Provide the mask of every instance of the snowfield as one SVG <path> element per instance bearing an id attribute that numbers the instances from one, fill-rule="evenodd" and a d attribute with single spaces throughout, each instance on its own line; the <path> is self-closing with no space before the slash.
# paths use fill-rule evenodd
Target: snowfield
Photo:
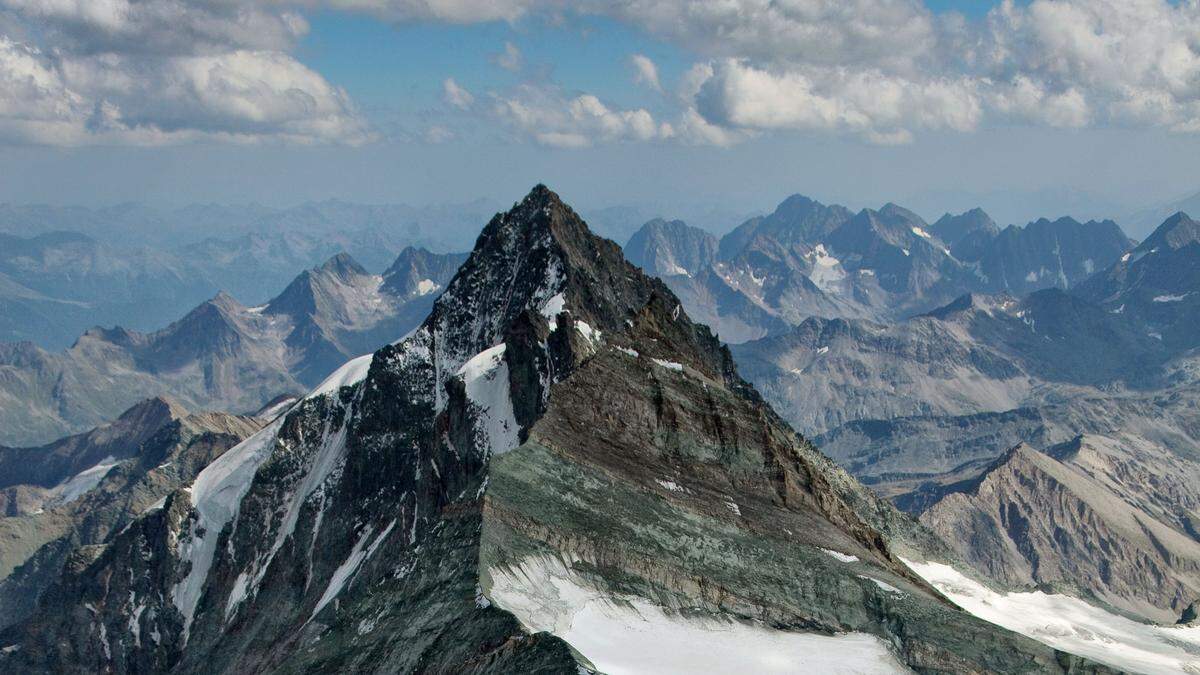
<path id="1" fill-rule="evenodd" d="M 113 467 L 120 463 L 110 455 L 94 466 L 87 469 L 64 481 L 54 488 L 56 495 L 52 500 L 55 505 L 64 505 L 74 501 L 98 485 Z"/>
<path id="2" fill-rule="evenodd" d="M 965 576 L 949 565 L 933 562 L 921 563 L 903 560 L 909 567 L 956 604 L 973 615 L 1051 646 L 1123 670 L 1151 675 L 1200 675 L 1200 626 L 1179 627 L 1143 624 L 1109 612 L 1070 596 L 1038 592 L 998 593 Z"/>
<path id="3" fill-rule="evenodd" d="M 349 361 L 335 371 L 311 392 L 306 398 L 311 399 L 323 395 L 336 393 L 343 387 L 353 386 L 366 378 L 373 358 L 373 354 L 365 354 Z"/>
<path id="4" fill-rule="evenodd" d="M 567 641 L 597 669 L 610 675 L 724 673 L 806 673 L 870 675 L 909 672 L 877 637 L 857 632 L 833 636 L 775 630 L 761 625 L 723 619 L 682 617 L 636 596 L 613 597 L 590 587 L 559 560 L 539 557 L 526 559 L 518 568 L 490 569 L 491 587 L 487 596 L 492 603 L 514 614 L 529 632 L 549 631 Z"/>

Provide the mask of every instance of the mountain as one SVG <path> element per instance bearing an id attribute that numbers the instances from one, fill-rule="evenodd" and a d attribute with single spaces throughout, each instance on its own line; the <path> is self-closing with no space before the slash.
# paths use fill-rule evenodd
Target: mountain
<path id="1" fill-rule="evenodd" d="M 1194 213 L 1200 213 L 1200 191 L 1168 203 L 1142 209 L 1128 215 L 1123 222 L 1128 222 L 1132 228 L 1132 232 L 1139 236 L 1144 233 L 1151 233 L 1166 219 L 1179 212 Z"/>
<path id="2" fill-rule="evenodd" d="M 825 205 L 798 193 L 782 201 L 771 214 L 749 219 L 722 238 L 719 249 L 721 259 L 731 259 L 740 253 L 755 239 L 761 237 L 771 239 L 786 247 L 798 244 L 810 244 L 816 242 L 851 218 L 852 212 L 840 205 Z"/>
<path id="3" fill-rule="evenodd" d="M 254 410 L 280 393 L 306 390 L 319 382 L 346 359 L 368 353 L 417 325 L 453 272 L 458 255 L 439 255 L 415 249 L 402 253 L 387 275 L 371 275 L 345 254 L 333 257 L 326 264 L 301 273 L 281 294 L 263 306 L 247 307 L 224 292 L 205 302 L 165 328 L 147 334 L 119 328 L 88 330 L 65 352 L 49 352 L 28 343 L 0 344 L 0 441 L 11 444 L 36 443 L 102 423 L 142 398 L 168 394 L 191 409 Z M 412 287 L 412 272 L 429 272 Z"/>
<path id="4" fill-rule="evenodd" d="M 691 276 L 709 268 L 716 259 L 717 238 L 701 229 L 690 227 L 681 220 L 666 221 L 662 219 L 654 219 L 644 224 L 629 240 L 623 249 L 629 262 L 642 268 L 648 274 L 662 278 L 677 275 Z"/>
<path id="5" fill-rule="evenodd" d="M 262 421 L 219 413 L 192 414 L 168 399 L 158 398 L 140 402 L 110 424 L 36 448 L 0 448 L 0 495 L 4 516 L 0 518 L 0 615 L 0 626 L 8 626 L 32 612 L 40 595 L 60 574 L 74 549 L 103 544 L 146 509 L 177 488 L 190 483 L 204 466 L 266 424 Z"/>
<path id="6" fill-rule="evenodd" d="M 1118 491 L 1122 481 L 1159 466 L 1118 445 L 1079 437 L 1066 446 L 1043 453 L 1024 445 L 1017 445 L 974 480 L 954 489 L 923 513 L 920 520 L 941 534 L 964 559 L 991 577 L 1013 585 L 1049 585 L 1081 589 L 1108 604 L 1155 621 L 1171 623 L 1200 596 L 1200 540 L 1166 524 Z M 1154 471 L 1143 475 L 1160 485 L 1147 492 L 1139 485 L 1135 496 L 1193 485 L 1200 472 L 1200 464 L 1192 464 L 1186 473 Z M 1174 502 L 1172 509 L 1182 507 L 1184 502 Z"/>
<path id="7" fill-rule="evenodd" d="M 988 214 L 978 207 L 957 215 L 945 214 L 929 227 L 929 232 L 945 242 L 955 257 L 961 260 L 976 260 L 981 254 L 983 249 L 1000 233 L 1000 229 Z"/>
<path id="8" fill-rule="evenodd" d="M 1112 221 L 1080 223 L 1069 218 L 1036 221 L 1024 227 L 1001 228 L 980 208 L 957 215 L 946 214 L 931 226 L 913 212 L 893 203 L 853 213 L 841 206 L 828 206 L 801 195 L 792 195 L 771 214 L 750 219 L 720 239 L 711 269 L 716 276 L 704 278 L 696 269 L 706 258 L 694 255 L 687 264 L 688 280 L 677 278 L 676 268 L 652 268 L 681 296 L 690 312 L 709 321 L 724 339 L 733 343 L 777 334 L 779 323 L 795 326 L 810 318 L 864 319 L 885 324 L 934 309 L 965 293 L 1025 293 L 1048 288 L 1069 288 L 1117 260 L 1134 245 Z M 631 241 L 634 260 L 648 260 L 649 251 L 668 251 L 667 237 L 658 225 Z M 758 314 L 776 318 L 775 325 L 745 310 L 748 305 L 758 306 Z M 729 299 L 730 292 L 743 297 L 736 301 Z M 662 253 L 664 262 L 675 260 Z"/>
<path id="9" fill-rule="evenodd" d="M 407 338 L 345 365 L 290 411 L 204 469 L 188 490 L 178 490 L 104 546 L 74 562 L 29 618 L 1 633 L 3 668 L 25 672 L 78 671 L 612 672 L 652 663 L 660 670 L 723 669 L 760 665 L 817 671 L 1106 672 L 1103 668 L 991 625 L 949 605 L 903 561 L 918 555 L 930 566 L 948 554 L 931 534 L 876 498 L 785 425 L 737 373 L 730 354 L 705 327 L 693 323 L 669 289 L 625 261 L 617 244 L 599 238 L 550 190 L 540 185 L 509 211 L 493 218 L 423 324 Z"/>
<path id="10" fill-rule="evenodd" d="M 1121 315 L 1146 334 L 1162 342 L 1167 349 L 1184 350 L 1200 346 L 1200 337 L 1195 329 L 1200 323 L 1200 224 L 1183 213 L 1177 213 L 1165 221 L 1139 246 L 1076 289 L 1077 294 L 1103 306 L 1110 312 Z"/>
<path id="11" fill-rule="evenodd" d="M 1020 299 L 1009 296 L 966 295 L 932 312 L 889 325 L 854 319 L 808 319 L 782 333 L 733 346 L 733 353 L 746 374 L 792 425 L 816 435 L 857 420 L 884 420 L 917 416 L 955 416 L 1005 411 L 1068 395 L 1081 387 L 1157 386 L 1167 378 L 1164 368 L 1172 355 L 1159 342 L 1129 327 L 1124 319 L 1084 300 L 1057 290 L 1043 290 Z"/>
<path id="12" fill-rule="evenodd" d="M 1112 220 L 1080 222 L 1070 218 L 1061 218 L 1053 222 L 1043 218 L 1022 227 L 1010 226 L 999 233 L 979 252 L 978 257 L 962 257 L 964 261 L 978 264 L 978 272 L 986 281 L 985 286 L 989 291 L 1022 294 L 1046 288 L 1070 289 L 1095 273 L 1108 267 L 1133 248 L 1133 243 Z"/>

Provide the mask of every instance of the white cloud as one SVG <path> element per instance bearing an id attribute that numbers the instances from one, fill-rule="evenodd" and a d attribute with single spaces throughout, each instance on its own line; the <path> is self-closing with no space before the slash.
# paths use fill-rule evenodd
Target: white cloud
<path id="1" fill-rule="evenodd" d="M 503 51 L 493 56 L 493 61 L 500 67 L 513 72 L 520 70 L 523 60 L 521 51 L 513 43 L 505 41 Z"/>
<path id="2" fill-rule="evenodd" d="M 447 78 L 443 83 L 443 100 L 448 104 L 454 107 L 465 110 L 470 108 L 474 104 L 475 98 L 468 90 L 462 87 L 452 78 Z"/>
<path id="3" fill-rule="evenodd" d="M 307 21 L 291 10 L 234 2 L 184 2 L 180 0 L 108 0 L 92 2 L 72 1 L 0 0 L 12 16 L 30 26 L 22 41 L 0 35 L 0 133 L 6 141 L 64 145 L 99 143 L 164 143 L 211 139 L 239 142 L 263 141 L 361 143 L 373 136 L 346 93 L 286 53 L 308 29 Z M 28 36 L 35 36 L 44 46 L 31 42 Z"/>
<path id="4" fill-rule="evenodd" d="M 289 56 L 275 52 L 235 51 L 216 55 L 167 57 L 147 64 L 132 58 L 109 54 L 84 58 L 49 56 L 32 47 L 0 38 L 0 137 L 7 141 L 62 145 L 101 143 L 159 144 L 208 138 L 239 142 L 278 140 L 290 142 L 366 142 L 372 134 L 357 114 L 347 95 Z"/>
<path id="5" fill-rule="evenodd" d="M 658 70 L 656 64 L 647 56 L 640 54 L 635 54 L 630 57 L 630 62 L 634 69 L 634 79 L 635 83 L 643 85 L 655 91 L 662 92 L 662 88 L 659 78 Z"/>
<path id="6" fill-rule="evenodd" d="M 931 13 L 920 0 L 585 0 L 568 4 L 551 0 L 0 0 L 0 133 L 10 140 L 74 143 L 107 142 L 127 136 L 156 142 L 199 137 L 358 142 L 371 134 L 346 94 L 289 55 L 310 28 L 302 12 L 323 8 L 369 13 L 389 21 L 512 22 L 528 16 L 599 15 L 622 21 L 694 54 L 697 63 L 680 78 L 667 125 L 642 108 L 612 109 L 587 96 L 530 97 L 528 90 L 516 89 L 495 99 L 513 103 L 502 117 L 527 136 L 560 146 L 671 138 L 684 142 L 728 144 L 753 135 L 793 130 L 855 135 L 876 143 L 905 142 L 928 130 L 960 131 L 1013 123 L 1068 127 L 1127 125 L 1200 132 L 1200 0 L 1033 0 L 1025 4 L 1006 0 L 980 21 Z M 655 91 L 664 90 L 655 62 L 638 53 L 630 58 L 635 81 Z M 451 80 L 443 84 L 443 99 L 456 109 L 472 108 L 474 96 Z M 522 69 L 522 53 L 508 41 L 492 61 L 514 72 Z M 546 116 L 551 126 L 540 131 L 520 123 L 519 111 Z"/>
<path id="7" fill-rule="evenodd" d="M 631 0 L 607 4 L 612 12 L 651 31 L 715 57 L 699 62 L 683 76 L 679 92 L 684 110 L 694 109 L 707 123 L 725 130 L 750 132 L 796 130 L 854 134 L 875 143 L 909 142 L 917 132 L 932 130 L 972 131 L 988 124 L 1018 123 L 1065 127 L 1112 124 L 1165 127 L 1181 131 L 1200 129 L 1200 1 L 1172 4 L 1164 0 L 1036 0 L 1025 7 L 1006 0 L 983 21 L 972 24 L 957 16 L 937 18 L 916 2 L 869 0 L 781 3 L 759 0 L 643 3 Z"/>
<path id="8" fill-rule="evenodd" d="M 558 91 L 529 85 L 521 85 L 512 95 L 496 97 L 493 108 L 495 115 L 513 128 L 517 133 L 545 145 L 570 148 L 586 147 L 599 143 L 663 140 L 673 137 L 676 133 L 670 124 L 657 122 L 647 110 L 641 108 L 624 110 L 610 108 L 592 94 L 584 94 L 570 98 L 562 96 Z"/>
<path id="9" fill-rule="evenodd" d="M 875 70 L 853 71 L 837 68 L 803 68 L 769 70 L 728 59 L 713 64 L 710 76 L 701 83 L 695 97 L 698 110 L 709 123 L 732 129 L 765 130 L 791 129 L 858 133 L 874 142 L 896 143 L 910 139 L 910 128 L 966 131 L 975 128 L 982 113 L 981 104 L 973 83 L 968 80 L 909 80 Z"/>

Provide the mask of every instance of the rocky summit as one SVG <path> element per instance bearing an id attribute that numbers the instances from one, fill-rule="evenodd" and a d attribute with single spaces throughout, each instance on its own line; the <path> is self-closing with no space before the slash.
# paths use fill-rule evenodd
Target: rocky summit
<path id="1" fill-rule="evenodd" d="M 592 235 L 578 215 L 540 185 L 509 211 L 493 218 L 423 323 L 406 338 L 347 364 L 259 432 L 233 448 L 86 558 L 74 558 L 31 616 L 0 633 L 0 669 L 11 672 L 618 672 L 632 663 L 669 670 L 696 669 L 700 652 L 731 661 L 703 663 L 707 669 L 788 667 L 807 672 L 1101 672 L 1103 668 L 986 623 L 955 608 L 911 570 L 905 560 L 951 560 L 932 533 L 878 499 L 789 428 L 738 374 L 729 353 L 706 327 L 693 323 L 669 289 L 625 261 L 617 244 Z"/>

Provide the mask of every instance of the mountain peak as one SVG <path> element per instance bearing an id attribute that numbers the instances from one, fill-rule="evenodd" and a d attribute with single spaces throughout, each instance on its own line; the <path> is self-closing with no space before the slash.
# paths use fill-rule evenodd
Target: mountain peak
<path id="1" fill-rule="evenodd" d="M 140 422 L 144 424 L 151 423 L 152 419 L 158 421 L 154 424 L 159 427 L 165 420 L 184 418 L 191 413 L 181 404 L 168 395 L 160 395 L 142 400 L 122 413 L 118 420 L 125 423 Z"/>
<path id="2" fill-rule="evenodd" d="M 1166 219 L 1137 249 L 1144 251 L 1148 251 L 1165 246 L 1173 250 L 1182 248 L 1191 243 L 1200 242 L 1200 223 L 1192 219 L 1185 212 L 1179 211 Z"/>
<path id="3" fill-rule="evenodd" d="M 356 261 L 348 254 L 348 253 L 340 252 L 329 259 L 320 267 L 320 271 L 331 273 L 344 280 L 356 276 L 364 276 L 369 273 Z"/>

